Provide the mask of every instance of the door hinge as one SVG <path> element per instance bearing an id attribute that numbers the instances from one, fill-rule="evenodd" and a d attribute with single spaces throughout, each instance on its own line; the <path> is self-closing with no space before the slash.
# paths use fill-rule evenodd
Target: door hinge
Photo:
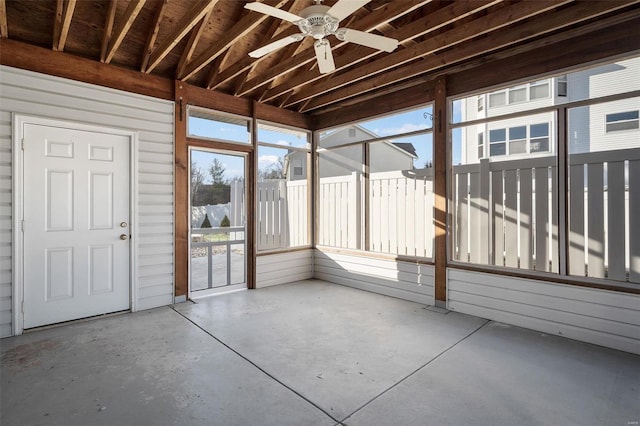
<path id="1" fill-rule="evenodd" d="M 24 314 L 24 301 L 22 301 L 21 304 L 21 313 Z"/>
<path id="2" fill-rule="evenodd" d="M 24 220 L 21 220 L 21 231 L 24 232 Z"/>
<path id="3" fill-rule="evenodd" d="M 25 147 L 24 143 L 24 139 L 22 139 L 21 142 L 21 150 L 24 151 L 24 145 Z"/>

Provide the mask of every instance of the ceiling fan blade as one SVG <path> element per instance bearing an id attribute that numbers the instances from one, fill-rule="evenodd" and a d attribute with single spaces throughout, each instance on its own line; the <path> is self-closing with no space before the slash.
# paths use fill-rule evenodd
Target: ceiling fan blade
<path id="1" fill-rule="evenodd" d="M 294 34 L 281 39 L 280 39 L 259 48 L 253 51 L 249 52 L 249 56 L 254 58 L 258 58 L 268 54 L 276 50 L 295 42 L 301 41 L 305 35 L 302 34 Z"/>
<path id="2" fill-rule="evenodd" d="M 340 0 L 332 6 L 327 12 L 327 14 L 335 18 L 339 21 L 345 18 L 354 12 L 358 9 L 371 1 L 372 0 Z"/>
<path id="3" fill-rule="evenodd" d="M 386 52 L 391 52 L 397 48 L 398 44 L 398 40 L 378 35 L 345 28 L 340 30 L 337 35 L 339 39 Z"/>
<path id="4" fill-rule="evenodd" d="M 260 2 L 254 2 L 245 4 L 245 8 L 254 11 L 272 16 L 281 19 L 294 23 L 303 19 L 303 18 L 291 13 Z"/>
<path id="5" fill-rule="evenodd" d="M 327 40 L 323 39 L 322 40 L 318 40 L 314 43 L 314 47 L 316 55 L 318 65 L 320 73 L 323 74 L 329 73 L 335 70 L 335 66 L 330 44 Z"/>

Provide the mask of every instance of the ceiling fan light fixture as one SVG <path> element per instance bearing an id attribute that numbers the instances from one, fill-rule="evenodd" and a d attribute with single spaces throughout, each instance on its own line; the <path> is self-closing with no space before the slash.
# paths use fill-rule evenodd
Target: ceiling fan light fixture
<path id="1" fill-rule="evenodd" d="M 398 40 L 374 34 L 347 28 L 339 28 L 340 21 L 372 0 L 339 0 L 331 7 L 322 5 L 320 0 L 314 0 L 316 4 L 303 9 L 298 16 L 260 2 L 246 3 L 245 8 L 291 22 L 298 27 L 301 33 L 275 41 L 248 53 L 252 57 L 260 57 L 289 44 L 308 36 L 315 38 L 314 48 L 320 73 L 324 74 L 335 71 L 335 66 L 330 44 L 326 38 L 330 35 L 335 35 L 339 40 L 357 44 L 378 50 L 388 52 L 395 50 L 398 46 Z"/>

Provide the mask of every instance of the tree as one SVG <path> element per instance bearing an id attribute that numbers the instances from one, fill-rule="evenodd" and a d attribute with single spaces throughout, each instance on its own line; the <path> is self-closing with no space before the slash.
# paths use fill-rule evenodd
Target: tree
<path id="1" fill-rule="evenodd" d="M 284 158 L 280 157 L 276 163 L 273 163 L 266 168 L 258 170 L 258 176 L 260 180 L 278 180 L 285 179 L 284 166 Z"/>
<path id="2" fill-rule="evenodd" d="M 223 219 L 222 219 L 220 223 L 220 227 L 230 227 L 230 221 L 227 215 L 225 215 Z"/>
<path id="3" fill-rule="evenodd" d="M 202 224 L 201 224 L 200 228 L 211 228 L 211 224 L 208 217 L 208 214 L 205 213 L 205 217 Z"/>
<path id="4" fill-rule="evenodd" d="M 200 205 L 198 194 L 204 185 L 205 175 L 202 169 L 191 159 L 191 168 L 190 172 L 191 178 L 191 203 L 195 206 Z"/>
<path id="5" fill-rule="evenodd" d="M 211 178 L 212 183 L 211 187 L 213 204 L 223 204 L 228 202 L 227 197 L 225 197 L 225 177 L 224 177 L 226 170 L 224 164 L 215 157 L 209 169 L 209 173 Z"/>
<path id="6" fill-rule="evenodd" d="M 209 169 L 209 173 L 211 178 L 212 184 L 216 185 L 217 184 L 224 184 L 225 180 L 224 175 L 226 170 L 222 162 L 215 158 L 212 163 Z"/>

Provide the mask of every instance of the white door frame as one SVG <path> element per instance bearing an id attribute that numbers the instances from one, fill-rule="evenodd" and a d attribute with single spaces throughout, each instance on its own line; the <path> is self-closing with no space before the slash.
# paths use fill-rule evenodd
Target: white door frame
<path id="1" fill-rule="evenodd" d="M 79 123 L 56 119 L 25 115 L 13 113 L 12 118 L 12 132 L 13 144 L 12 148 L 13 174 L 12 200 L 12 326 L 14 335 L 19 335 L 23 333 L 24 318 L 23 308 L 24 296 L 24 237 L 22 229 L 24 198 L 24 157 L 22 149 L 22 144 L 25 124 L 31 124 L 75 130 L 110 134 L 128 137 L 130 142 L 130 162 L 129 166 L 130 182 L 129 212 L 130 218 L 130 268 L 129 277 L 130 299 L 130 308 L 133 313 L 137 310 L 137 270 L 136 266 L 137 252 L 137 226 L 138 220 L 136 211 L 138 182 L 137 177 L 138 132 L 132 131 Z"/>

